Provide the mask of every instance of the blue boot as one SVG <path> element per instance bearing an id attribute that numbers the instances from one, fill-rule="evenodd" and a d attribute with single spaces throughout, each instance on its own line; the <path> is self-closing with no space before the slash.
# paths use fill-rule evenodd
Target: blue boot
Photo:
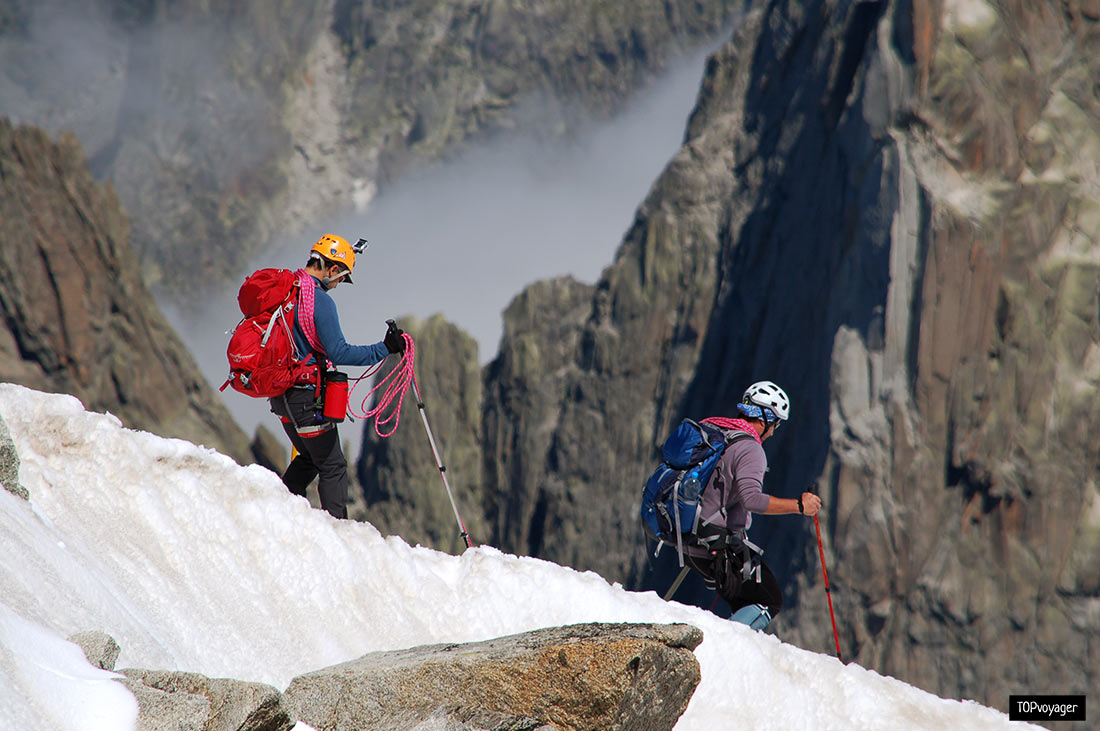
<path id="1" fill-rule="evenodd" d="M 759 604 L 751 604 L 741 608 L 731 615 L 730 620 L 744 624 L 748 626 L 753 630 L 760 631 L 767 627 L 772 618 L 766 606 Z"/>

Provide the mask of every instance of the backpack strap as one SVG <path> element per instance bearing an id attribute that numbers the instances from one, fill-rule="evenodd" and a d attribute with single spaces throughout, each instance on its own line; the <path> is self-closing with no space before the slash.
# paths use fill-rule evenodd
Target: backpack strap
<path id="1" fill-rule="evenodd" d="M 297 322 L 311 350 L 317 353 L 324 354 L 324 350 L 318 339 L 314 322 L 315 300 L 316 295 L 315 291 L 316 283 L 313 277 L 302 268 L 296 271 L 298 290 L 297 304 L 298 314 Z"/>

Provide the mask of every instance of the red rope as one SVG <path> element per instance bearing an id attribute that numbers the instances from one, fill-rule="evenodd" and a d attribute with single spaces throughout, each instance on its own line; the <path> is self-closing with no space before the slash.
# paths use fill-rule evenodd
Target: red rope
<path id="1" fill-rule="evenodd" d="M 377 435 L 382 438 L 389 438 L 398 428 L 403 400 L 410 385 L 415 385 L 414 363 L 415 359 L 415 347 L 413 339 L 407 332 L 403 336 L 406 346 L 400 361 L 387 375 L 377 381 L 361 402 L 360 413 L 356 413 L 350 404 L 350 391 L 348 412 L 352 417 L 366 419 L 375 419 L 374 427 Z M 351 392 L 364 379 L 374 376 L 381 368 L 385 360 L 369 369 L 356 379 L 350 389 Z M 367 403 L 380 391 L 382 392 L 373 408 L 367 410 Z M 382 429 L 392 423 L 392 427 L 387 432 Z"/>

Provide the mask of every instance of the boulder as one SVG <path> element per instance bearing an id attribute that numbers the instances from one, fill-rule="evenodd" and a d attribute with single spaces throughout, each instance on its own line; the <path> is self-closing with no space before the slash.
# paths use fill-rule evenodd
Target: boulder
<path id="1" fill-rule="evenodd" d="M 289 731 L 295 724 L 285 708 L 281 694 L 272 686 L 229 679 L 212 679 L 196 673 L 134 669 L 119 671 L 126 677 L 120 681 L 136 696 L 139 706 L 138 731 L 261 731 Z"/>
<path id="2" fill-rule="evenodd" d="M 113 671 L 121 649 L 114 638 L 104 632 L 94 631 L 84 631 L 71 636 L 67 639 L 81 648 L 90 664 L 102 669 Z"/>
<path id="3" fill-rule="evenodd" d="M 591 624 L 544 629 L 481 642 L 426 646 L 397 651 L 371 653 L 358 659 L 294 678 L 284 695 L 293 717 L 321 731 L 426 728 L 431 719 L 448 723 L 431 728 L 516 729 L 671 729 L 682 714 L 700 679 L 700 667 L 692 651 L 702 640 L 702 631 L 687 625 Z"/>

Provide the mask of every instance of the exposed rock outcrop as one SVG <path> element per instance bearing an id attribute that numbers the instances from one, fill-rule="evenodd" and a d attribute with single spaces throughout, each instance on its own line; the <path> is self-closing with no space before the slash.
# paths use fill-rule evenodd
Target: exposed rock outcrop
<path id="1" fill-rule="evenodd" d="M 125 679 L 119 681 L 135 695 L 139 708 L 137 731 L 158 731 L 162 729 L 208 731 L 289 731 L 295 725 L 284 704 L 282 694 L 275 688 L 267 685 L 228 679 L 212 679 L 196 673 L 134 669 L 122 669 Z"/>
<path id="2" fill-rule="evenodd" d="M 123 669 L 121 682 L 136 696 L 139 709 L 137 730 L 190 729 L 197 731 L 289 731 L 299 720 L 320 731 L 392 731 L 417 728 L 444 728 L 456 731 L 552 731 L 634 729 L 652 731 L 672 728 L 685 709 L 700 680 L 700 668 L 693 651 L 703 639 L 701 631 L 689 625 L 588 624 L 544 629 L 481 642 L 417 647 L 399 651 L 372 653 L 358 659 L 296 677 L 284 693 L 266 684 L 211 678 L 191 672 Z M 120 646 L 103 632 L 84 632 L 71 636 L 94 666 L 113 671 Z"/>
<path id="3" fill-rule="evenodd" d="M 77 633 L 69 637 L 68 641 L 72 642 L 81 648 L 89 663 L 96 667 L 111 671 L 115 670 L 115 664 L 120 653 L 120 647 L 113 637 L 103 632 L 95 631 L 86 631 Z"/>
<path id="4" fill-rule="evenodd" d="M 400 320 L 417 344 L 416 367 L 432 430 L 462 517 L 473 540 L 538 556 L 544 536 L 556 533 L 544 527 L 559 520 L 556 514 L 547 515 L 546 507 L 561 498 L 562 486 L 545 481 L 546 466 L 526 459 L 551 454 L 559 409 L 574 396 L 566 387 L 579 351 L 583 320 L 590 308 L 594 287 L 566 277 L 534 284 L 516 297 L 505 312 L 501 354 L 483 373 L 479 368 L 476 342 L 440 315 L 421 323 L 412 318 Z M 410 391 L 401 418 L 402 427 L 390 438 L 378 439 L 372 422 L 365 426 L 357 473 L 364 490 L 368 509 L 362 516 L 386 534 L 400 535 L 408 541 L 456 553 L 464 548 L 456 522 Z M 587 507 L 610 519 L 619 507 L 609 502 Z"/>
<path id="5" fill-rule="evenodd" d="M 24 499 L 29 499 L 29 493 L 21 484 L 19 480 L 19 468 L 20 462 L 18 453 L 5 422 L 0 417 L 0 486 L 15 495 Z"/>
<path id="6" fill-rule="evenodd" d="M 256 463 L 280 475 L 285 471 L 289 463 L 289 451 L 284 439 L 279 437 L 264 425 L 258 425 L 251 446 L 251 451 Z"/>
<path id="7" fill-rule="evenodd" d="M 590 309 L 595 288 L 567 277 L 533 284 L 513 300 L 504 314 L 504 329 L 499 356 L 485 369 L 485 393 L 482 431 L 485 443 L 483 505 L 492 534 L 491 543 L 531 555 L 543 555 L 543 539 L 589 541 L 575 533 L 580 526 L 570 522 L 556 510 L 569 488 L 551 474 L 550 463 L 559 447 L 560 409 L 577 395 L 569 390 L 570 379 L 575 376 L 581 344 L 582 324 Z M 614 522 L 613 517 L 619 506 L 609 503 L 600 504 L 594 499 L 582 507 Z M 584 442 L 590 449 L 604 449 L 598 442 Z"/>
<path id="8" fill-rule="evenodd" d="M 112 412 L 127 426 L 210 446 L 243 461 L 251 461 L 248 441 L 198 369 L 191 354 L 161 314 L 141 279 L 139 261 L 129 246 L 127 221 L 112 190 L 93 180 L 79 144 L 73 136 L 62 134 L 56 143 L 38 128 L 15 127 L 0 117 L 0 257 L 0 314 L 7 326 L 0 330 L 0 379 L 37 389 L 75 395 L 91 410 Z"/>
<path id="9" fill-rule="evenodd" d="M 284 694 L 296 718 L 322 731 L 347 731 L 369 728 L 381 731 L 410 728 L 439 715 L 472 728 L 540 728 L 609 730 L 614 729 L 671 729 L 685 708 L 700 679 L 698 662 L 691 651 L 703 640 L 700 630 L 686 625 L 614 625 L 592 624 L 548 629 L 477 643 L 430 646 L 401 651 L 373 653 L 346 663 L 295 678 Z"/>

